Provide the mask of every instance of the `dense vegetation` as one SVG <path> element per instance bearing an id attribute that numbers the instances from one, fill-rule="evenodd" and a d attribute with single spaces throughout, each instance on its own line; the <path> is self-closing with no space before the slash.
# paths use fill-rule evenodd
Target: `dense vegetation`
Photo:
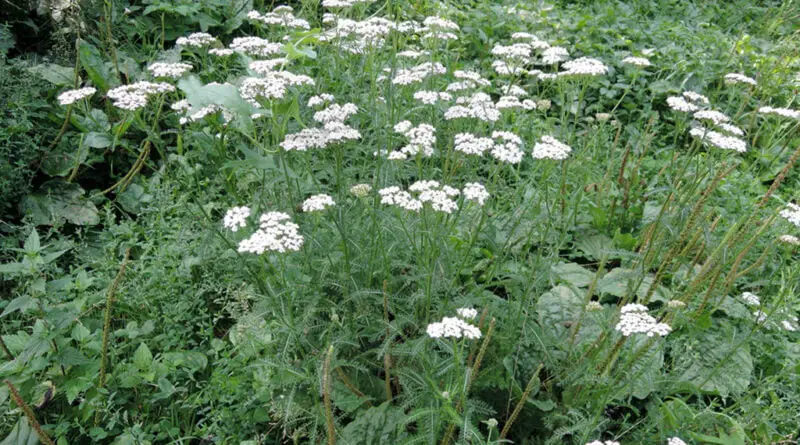
<path id="1" fill-rule="evenodd" d="M 0 444 L 282 444 L 286 443 L 369 444 L 790 444 L 800 435 L 800 266 L 800 52 L 800 3 L 789 1 L 598 0 L 590 1 L 307 0 L 288 2 L 256 0 L 0 0 L 0 233 Z"/>

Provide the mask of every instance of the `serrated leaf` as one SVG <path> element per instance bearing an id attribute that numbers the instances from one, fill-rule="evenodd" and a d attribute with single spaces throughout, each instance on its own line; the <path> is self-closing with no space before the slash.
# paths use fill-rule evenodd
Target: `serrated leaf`
<path id="1" fill-rule="evenodd" d="M 650 274 L 643 276 L 640 272 L 624 268 L 615 268 L 598 281 L 597 288 L 597 292 L 601 294 L 609 294 L 620 298 L 625 297 L 634 286 L 638 286 L 633 292 L 638 298 L 642 299 L 646 296 L 648 291 L 654 280 L 654 275 Z M 649 301 L 656 301 L 665 302 L 672 298 L 672 293 L 665 287 L 658 285 Z"/>
<path id="2" fill-rule="evenodd" d="M 560 263 L 551 266 L 551 273 L 566 283 L 580 288 L 589 286 L 594 278 L 594 273 L 584 268 L 576 263 Z"/>
<path id="3" fill-rule="evenodd" d="M 23 295 L 16 298 L 9 303 L 5 308 L 2 314 L 0 314 L 0 317 L 3 317 L 17 311 L 24 313 L 27 309 L 36 307 L 36 300 L 28 295 Z"/>
<path id="4" fill-rule="evenodd" d="M 95 131 L 87 133 L 84 139 L 84 144 L 89 147 L 94 148 L 106 148 L 112 145 L 112 138 L 108 133 L 93 132 Z"/>
<path id="5" fill-rule="evenodd" d="M 379 406 L 371 407 L 359 415 L 343 429 L 340 437 L 342 442 L 351 445 L 382 445 L 396 443 L 406 436 L 403 426 L 406 415 L 403 410 L 393 406 L 389 402 L 385 402 Z"/>
<path id="6" fill-rule="evenodd" d="M 29 426 L 27 418 L 23 416 L 18 419 L 18 420 L 11 432 L 0 443 L 0 445 L 35 445 L 39 443 L 38 437 L 34 429 Z"/>
<path id="7" fill-rule="evenodd" d="M 67 67 L 51 63 L 47 63 L 45 64 L 40 64 L 27 68 L 27 71 L 40 77 L 55 85 L 59 86 L 63 85 L 72 86 L 74 82 L 74 67 Z"/>
<path id="8" fill-rule="evenodd" d="M 134 353 L 133 360 L 134 365 L 140 370 L 145 370 L 150 368 L 152 364 L 153 360 L 153 356 L 151 352 L 145 343 L 141 343 Z"/>
<path id="9" fill-rule="evenodd" d="M 76 184 L 58 180 L 52 180 L 44 184 L 34 193 L 27 195 L 20 204 L 21 212 L 31 217 L 34 224 L 39 225 L 51 225 L 61 218 L 75 225 L 95 225 L 100 221 L 96 206 L 84 196 L 84 190 Z"/>

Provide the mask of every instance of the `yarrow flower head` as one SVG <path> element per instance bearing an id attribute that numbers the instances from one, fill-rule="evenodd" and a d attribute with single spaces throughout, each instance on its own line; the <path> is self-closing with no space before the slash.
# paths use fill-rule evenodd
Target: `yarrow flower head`
<path id="1" fill-rule="evenodd" d="M 491 137 L 495 140 L 491 153 L 492 157 L 502 162 L 505 162 L 513 164 L 519 164 L 522 160 L 524 156 L 524 152 L 522 150 L 522 139 L 517 135 L 513 133 L 505 131 L 494 131 Z"/>
<path id="2" fill-rule="evenodd" d="M 588 302 L 585 306 L 585 311 L 589 312 L 593 312 L 598 311 L 603 309 L 603 307 L 601 303 L 593 300 Z"/>
<path id="3" fill-rule="evenodd" d="M 653 317 L 648 314 L 648 310 L 646 306 L 639 304 L 627 304 L 621 308 L 621 313 L 619 323 L 615 326 L 615 330 L 620 331 L 623 335 L 627 337 L 633 334 L 646 334 L 649 338 L 657 335 L 664 337 L 671 332 L 671 327 L 665 323 L 660 323 Z"/>
<path id="4" fill-rule="evenodd" d="M 668 307 L 672 309 L 681 309 L 687 306 L 683 301 L 677 300 L 670 300 L 667 304 Z"/>
<path id="5" fill-rule="evenodd" d="M 290 251 L 299 251 L 303 244 L 304 240 L 300 234 L 298 225 L 290 221 L 291 217 L 287 214 L 282 212 L 269 212 L 261 215 L 260 220 L 260 228 L 248 238 L 239 242 L 238 251 L 244 253 L 262 254 L 266 252 L 273 252 L 284 253 Z"/>
<path id="6" fill-rule="evenodd" d="M 452 100 L 452 95 L 446 92 L 440 92 L 421 90 L 416 92 L 415 92 L 413 97 L 418 100 L 427 105 L 432 105 L 440 101 L 448 101 Z"/>
<path id="7" fill-rule="evenodd" d="M 741 295 L 741 299 L 748 305 L 753 306 L 759 306 L 761 305 L 761 301 L 759 296 L 750 292 L 745 292 Z"/>
<path id="8" fill-rule="evenodd" d="M 61 106 L 62 105 L 70 105 L 80 100 L 90 97 L 95 94 L 97 90 L 92 87 L 84 87 L 84 88 L 68 90 L 61 93 L 57 98 Z"/>
<path id="9" fill-rule="evenodd" d="M 361 184 L 356 184 L 350 188 L 350 193 L 359 198 L 367 197 L 372 190 L 372 186 L 369 184 L 363 183 Z"/>
<path id="10" fill-rule="evenodd" d="M 156 62 L 148 66 L 147 69 L 154 77 L 164 77 L 176 79 L 192 69 L 192 65 L 184 63 L 170 63 Z"/>
<path id="11" fill-rule="evenodd" d="M 786 208 L 780 212 L 780 216 L 786 219 L 791 223 L 800 228 L 800 205 L 788 203 Z"/>
<path id="12" fill-rule="evenodd" d="M 756 80 L 739 73 L 729 73 L 724 76 L 725 84 L 746 84 L 754 86 L 757 85 Z"/>
<path id="13" fill-rule="evenodd" d="M 324 194 L 318 194 L 312 196 L 305 200 L 302 204 L 302 210 L 307 213 L 325 210 L 326 208 L 335 206 L 335 203 L 331 196 Z"/>
<path id="14" fill-rule="evenodd" d="M 233 232 L 237 232 L 239 229 L 247 226 L 247 218 L 250 216 L 251 212 L 250 208 L 245 206 L 241 206 L 239 207 L 233 207 L 227 211 L 223 219 L 223 227 L 229 229 Z"/>
<path id="15" fill-rule="evenodd" d="M 685 98 L 678 96 L 671 96 L 667 98 L 667 103 L 670 108 L 675 111 L 683 112 L 688 113 L 696 111 L 700 108 L 699 107 L 689 102 Z"/>
<path id="16" fill-rule="evenodd" d="M 390 159 L 400 160 L 415 156 L 420 154 L 424 157 L 429 157 L 433 155 L 435 142 L 436 144 L 435 128 L 428 124 L 421 124 L 415 127 L 410 121 L 402 121 L 395 125 L 394 130 L 408 138 L 409 143 L 397 151 L 389 154 Z"/>
<path id="17" fill-rule="evenodd" d="M 485 137 L 479 137 L 469 133 L 457 133 L 454 138 L 454 150 L 470 155 L 475 155 L 482 156 L 486 151 L 491 150 L 494 146 L 494 142 L 491 138 Z"/>
<path id="18" fill-rule="evenodd" d="M 709 104 L 709 99 L 705 96 L 701 94 L 691 91 L 686 91 L 682 93 L 683 97 L 692 102 L 696 104 Z"/>
<path id="19" fill-rule="evenodd" d="M 249 20 L 269 25 L 283 26 L 289 28 L 310 29 L 309 21 L 295 17 L 293 13 L 293 9 L 289 6 L 283 5 L 277 7 L 271 12 L 262 15 L 262 14 L 254 10 L 249 12 L 247 16 Z"/>
<path id="20" fill-rule="evenodd" d="M 800 237 L 794 236 L 795 235 L 784 234 L 786 235 L 782 235 L 777 239 L 780 241 L 786 244 L 788 244 L 794 246 L 800 246 Z"/>
<path id="21" fill-rule="evenodd" d="M 625 57 L 622 61 L 623 63 L 640 67 L 647 67 L 652 65 L 648 58 L 628 56 L 630 57 Z"/>
<path id="22" fill-rule="evenodd" d="M 457 105 L 451 107 L 445 112 L 444 116 L 445 120 L 452 120 L 462 118 L 474 118 L 486 122 L 495 122 L 500 119 L 501 114 L 488 94 L 481 92 L 477 92 L 470 96 L 466 97 L 459 97 L 457 100 Z"/>
<path id="23" fill-rule="evenodd" d="M 477 339 L 481 338 L 481 333 L 478 328 L 456 317 L 444 317 L 441 321 L 429 324 L 426 329 L 427 335 L 431 338 L 456 338 Z"/>
<path id="24" fill-rule="evenodd" d="M 542 64 L 546 65 L 550 65 L 567 60 L 569 57 L 569 53 L 567 49 L 559 46 L 555 46 L 545 49 L 542 53 Z"/>
<path id="25" fill-rule="evenodd" d="M 688 445 L 683 440 L 677 437 L 673 437 L 668 439 L 667 445 Z"/>
<path id="26" fill-rule="evenodd" d="M 398 85 L 409 85 L 422 82 L 426 78 L 431 75 L 441 75 L 446 73 L 446 68 L 441 63 L 435 62 L 426 62 L 411 68 L 398 70 L 392 81 L 393 84 Z"/>
<path id="27" fill-rule="evenodd" d="M 736 151 L 741 153 L 747 150 L 746 142 L 744 140 L 718 132 L 701 127 L 690 130 L 690 135 L 695 138 L 702 140 L 706 144 L 722 149 Z"/>
<path id="28" fill-rule="evenodd" d="M 581 57 L 570 61 L 564 62 L 562 66 L 563 71 L 558 74 L 561 76 L 594 76 L 603 75 L 608 73 L 608 67 L 599 60 L 597 59 L 585 57 Z"/>
<path id="29" fill-rule="evenodd" d="M 251 36 L 234 38 L 229 47 L 230 49 L 244 53 L 251 56 L 262 56 L 260 57 L 270 56 L 281 52 L 282 45 L 279 43 L 274 43 L 262 38 Z"/>
<path id="30" fill-rule="evenodd" d="M 180 37 L 176 40 L 176 44 L 185 47 L 200 48 L 208 46 L 218 41 L 211 35 L 207 33 L 201 32 L 197 32 L 185 37 Z"/>
<path id="31" fill-rule="evenodd" d="M 240 96 L 257 108 L 261 108 L 258 98 L 271 99 L 283 99 L 289 86 L 314 86 L 314 80 L 307 76 L 294 74 L 287 71 L 271 71 L 266 73 L 264 78 L 255 77 L 248 77 L 243 80 L 240 87 Z"/>
<path id="32" fill-rule="evenodd" d="M 563 160 L 568 158 L 572 150 L 569 146 L 561 142 L 550 136 L 545 135 L 541 139 L 541 140 L 534 145 L 532 155 L 534 159 L 542 159 Z"/>
<path id="33" fill-rule="evenodd" d="M 611 441 L 609 440 L 605 441 L 601 441 L 597 440 L 597 441 L 590 442 L 585 445 L 620 445 L 620 443 L 616 441 Z"/>
<path id="34" fill-rule="evenodd" d="M 485 202 L 490 196 L 487 190 L 481 183 L 466 183 L 462 191 L 465 200 L 476 202 L 479 206 L 483 206 Z"/>
<path id="35" fill-rule="evenodd" d="M 209 54 L 211 54 L 220 57 L 225 57 L 230 56 L 234 54 L 234 50 L 227 48 L 211 48 L 213 49 L 209 49 Z"/>
<path id="36" fill-rule="evenodd" d="M 473 308 L 460 308 L 456 310 L 456 312 L 459 318 L 466 320 L 472 320 L 476 318 L 478 314 L 477 310 Z"/>
<path id="37" fill-rule="evenodd" d="M 108 91 L 107 96 L 113 101 L 113 105 L 123 110 L 133 111 L 146 106 L 148 98 L 153 95 L 162 93 L 175 91 L 175 87 L 167 83 L 156 83 L 144 81 L 140 81 L 132 84 L 120 86 L 112 89 Z"/>
<path id="38" fill-rule="evenodd" d="M 729 122 L 730 120 L 726 115 L 718 111 L 714 110 L 701 110 L 694 113 L 693 117 L 696 119 L 709 121 L 716 125 Z"/>
<path id="39" fill-rule="evenodd" d="M 759 107 L 758 112 L 762 114 L 775 115 L 792 119 L 800 120 L 800 111 L 786 108 L 777 108 L 766 106 L 768 107 Z"/>

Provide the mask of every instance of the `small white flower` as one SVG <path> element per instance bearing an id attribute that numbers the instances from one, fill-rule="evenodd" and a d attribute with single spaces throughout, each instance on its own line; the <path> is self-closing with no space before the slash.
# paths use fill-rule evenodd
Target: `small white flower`
<path id="1" fill-rule="evenodd" d="M 70 105 L 80 100 L 90 97 L 95 94 L 97 90 L 92 87 L 84 87 L 84 88 L 69 90 L 62 92 L 57 98 L 61 106 L 62 105 Z"/>
<path id="2" fill-rule="evenodd" d="M 786 208 L 780 212 L 780 216 L 786 219 L 791 223 L 800 228 L 800 205 L 788 203 Z"/>
<path id="3" fill-rule="evenodd" d="M 567 60 L 569 57 L 569 53 L 567 49 L 559 46 L 554 46 L 544 50 L 542 53 L 542 64 L 546 65 L 550 65 Z"/>
<path id="4" fill-rule="evenodd" d="M 197 48 L 208 46 L 216 42 L 216 38 L 207 33 L 200 32 L 196 33 L 193 33 L 185 37 L 181 37 L 176 40 L 176 44 L 181 46 Z"/>
<path id="5" fill-rule="evenodd" d="M 594 301 L 589 301 L 585 306 L 585 311 L 590 312 L 592 312 L 602 310 L 603 307 L 601 303 L 593 300 Z"/>
<path id="6" fill-rule="evenodd" d="M 228 210 L 225 215 L 223 221 L 223 226 L 233 232 L 237 232 L 238 229 L 246 227 L 247 223 L 246 219 L 250 216 L 251 212 L 250 208 L 245 206 L 235 207 Z"/>
<path id="7" fill-rule="evenodd" d="M 615 441 L 609 441 L 611 440 L 605 441 L 601 441 L 597 440 L 599 441 L 595 441 L 587 443 L 586 445 L 620 445 L 620 443 Z"/>
<path id="8" fill-rule="evenodd" d="M 761 302 L 759 296 L 750 292 L 744 292 L 741 296 L 742 300 L 748 305 L 753 306 L 760 306 Z"/>
<path id="9" fill-rule="evenodd" d="M 302 210 L 307 213 L 325 210 L 326 208 L 335 206 L 335 202 L 329 195 L 323 194 L 318 194 L 312 196 L 305 200 L 302 204 Z"/>
<path id="10" fill-rule="evenodd" d="M 372 186 L 369 184 L 363 183 L 355 185 L 350 188 L 350 192 L 355 196 L 361 198 L 366 197 L 372 190 Z"/>
<path id="11" fill-rule="evenodd" d="M 782 235 L 777 239 L 780 241 L 787 244 L 796 246 L 800 246 L 800 238 L 796 236 L 785 234 L 786 235 Z"/>
<path id="12" fill-rule="evenodd" d="M 572 150 L 569 146 L 561 142 L 550 136 L 543 136 L 540 141 L 535 144 L 533 150 L 532 155 L 534 159 L 542 159 L 563 160 L 568 158 Z"/>
<path id="13" fill-rule="evenodd" d="M 671 96 L 667 98 L 667 104 L 671 109 L 676 111 L 689 113 L 698 110 L 697 106 L 687 101 L 683 97 L 675 96 Z"/>
<path id="14" fill-rule="evenodd" d="M 695 92 L 691 91 L 687 91 L 682 93 L 685 98 L 694 103 L 709 104 L 709 99 L 705 96 Z"/>
<path id="15" fill-rule="evenodd" d="M 725 82 L 727 84 L 742 84 L 742 83 L 751 85 L 755 86 L 757 84 L 756 80 L 739 73 L 729 73 L 724 76 Z"/>
<path id="16" fill-rule="evenodd" d="M 784 330 L 792 332 L 796 332 L 797 330 L 796 326 L 791 322 L 788 320 L 783 320 L 781 324 Z"/>
<path id="17" fill-rule="evenodd" d="M 460 308 L 456 310 L 458 317 L 459 317 L 465 320 L 472 320 L 476 318 L 478 314 L 477 310 L 473 308 Z"/>
<path id="18" fill-rule="evenodd" d="M 234 50 L 226 48 L 213 48 L 209 50 L 209 54 L 211 54 L 220 57 L 225 57 L 230 56 L 234 54 Z"/>
<path id="19" fill-rule="evenodd" d="M 711 121 L 713 124 L 718 125 L 722 123 L 727 123 L 730 119 L 724 114 L 718 111 L 714 110 L 702 110 L 695 112 L 693 116 L 695 119 Z"/>
<path id="20" fill-rule="evenodd" d="M 683 440 L 677 437 L 673 437 L 668 439 L 667 445 L 688 445 Z"/>
<path id="21" fill-rule="evenodd" d="M 686 303 L 683 302 L 679 300 L 670 300 L 667 304 L 668 307 L 672 309 L 681 309 L 685 307 L 686 307 Z"/>
<path id="22" fill-rule="evenodd" d="M 465 200 L 477 202 L 479 206 L 483 206 L 485 202 L 490 196 L 487 190 L 481 183 L 466 183 L 462 191 Z"/>
<path id="23" fill-rule="evenodd" d="M 628 56 L 622 60 L 623 63 L 633 65 L 639 67 L 647 67 L 652 65 L 648 58 Z"/>
<path id="24" fill-rule="evenodd" d="M 615 326 L 615 330 L 620 331 L 625 337 L 635 334 L 646 334 L 649 338 L 657 335 L 664 337 L 671 332 L 671 327 L 664 323 L 660 323 L 653 317 L 648 314 L 648 310 L 646 306 L 639 304 L 627 304 L 621 308 L 621 313 L 619 323 Z"/>
<path id="25" fill-rule="evenodd" d="M 477 339 L 481 338 L 481 332 L 477 327 L 465 322 L 459 318 L 453 317 L 444 317 L 442 321 L 429 324 L 427 327 L 426 331 L 429 337 L 434 338 L 458 338 Z"/>
<path id="26" fill-rule="evenodd" d="M 770 114 L 793 119 L 800 120 L 800 111 L 786 108 L 760 107 L 758 110 L 759 113 L 764 114 Z"/>
<path id="27" fill-rule="evenodd" d="M 746 141 L 738 138 L 704 128 L 703 127 L 690 129 L 690 135 L 695 138 L 699 139 L 705 143 L 721 149 L 730 150 L 740 152 L 746 152 L 747 148 Z"/>
<path id="28" fill-rule="evenodd" d="M 262 254 L 266 252 L 273 252 L 284 253 L 290 251 L 299 251 L 304 243 L 304 239 L 300 234 L 298 225 L 289 221 L 291 218 L 288 214 L 280 212 L 269 212 L 261 215 L 260 220 L 260 228 L 248 238 L 239 242 L 238 251 L 241 253 L 247 253 Z"/>
<path id="29" fill-rule="evenodd" d="M 192 69 L 191 65 L 184 63 L 170 63 L 156 62 L 148 66 L 147 69 L 154 77 L 164 77 L 176 79 Z"/>
<path id="30" fill-rule="evenodd" d="M 562 66 L 563 71 L 559 73 L 559 76 L 594 76 L 608 74 L 608 67 L 599 60 L 592 58 L 582 57 L 570 61 L 564 62 Z"/>

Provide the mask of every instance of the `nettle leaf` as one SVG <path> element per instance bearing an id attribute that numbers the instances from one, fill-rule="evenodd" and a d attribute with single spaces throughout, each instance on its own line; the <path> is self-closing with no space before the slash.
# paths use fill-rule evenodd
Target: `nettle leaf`
<path id="1" fill-rule="evenodd" d="M 578 321 L 583 310 L 584 298 L 567 286 L 556 286 L 549 291 L 541 295 L 537 301 L 535 308 L 542 331 L 557 345 L 560 345 L 562 340 L 566 339 L 570 332 L 570 328 Z M 580 329 L 576 336 L 576 344 L 580 344 L 587 340 L 596 338 L 603 329 L 597 319 L 600 313 L 585 314 Z"/>
<path id="2" fill-rule="evenodd" d="M 31 428 L 26 417 L 22 416 L 19 419 L 11 432 L 0 443 L 0 445 L 35 445 L 39 443 L 39 439 L 35 430 Z"/>
<path id="3" fill-rule="evenodd" d="M 145 343 L 141 343 L 137 349 L 134 353 L 133 360 L 133 364 L 140 370 L 146 370 L 150 368 L 152 364 L 153 360 L 153 356 L 151 352 Z"/>
<path id="4" fill-rule="evenodd" d="M 551 266 L 551 273 L 561 280 L 569 284 L 580 288 L 589 286 L 594 278 L 594 273 L 584 268 L 576 263 L 562 263 Z"/>
<path id="5" fill-rule="evenodd" d="M 52 180 L 42 185 L 38 191 L 25 197 L 20 204 L 20 212 L 31 216 L 33 223 L 37 225 L 53 225 L 60 217 L 75 225 L 94 225 L 99 223 L 99 216 L 96 206 L 84 196 L 84 191 L 79 185 L 59 180 Z"/>
<path id="6" fill-rule="evenodd" d="M 728 323 L 720 323 L 710 329 L 681 337 L 677 344 L 672 347 L 673 351 L 671 355 L 675 357 L 674 369 L 679 381 L 689 386 L 694 390 L 724 396 L 742 393 L 749 387 L 754 367 L 749 345 L 742 342 L 744 334 Z"/>

